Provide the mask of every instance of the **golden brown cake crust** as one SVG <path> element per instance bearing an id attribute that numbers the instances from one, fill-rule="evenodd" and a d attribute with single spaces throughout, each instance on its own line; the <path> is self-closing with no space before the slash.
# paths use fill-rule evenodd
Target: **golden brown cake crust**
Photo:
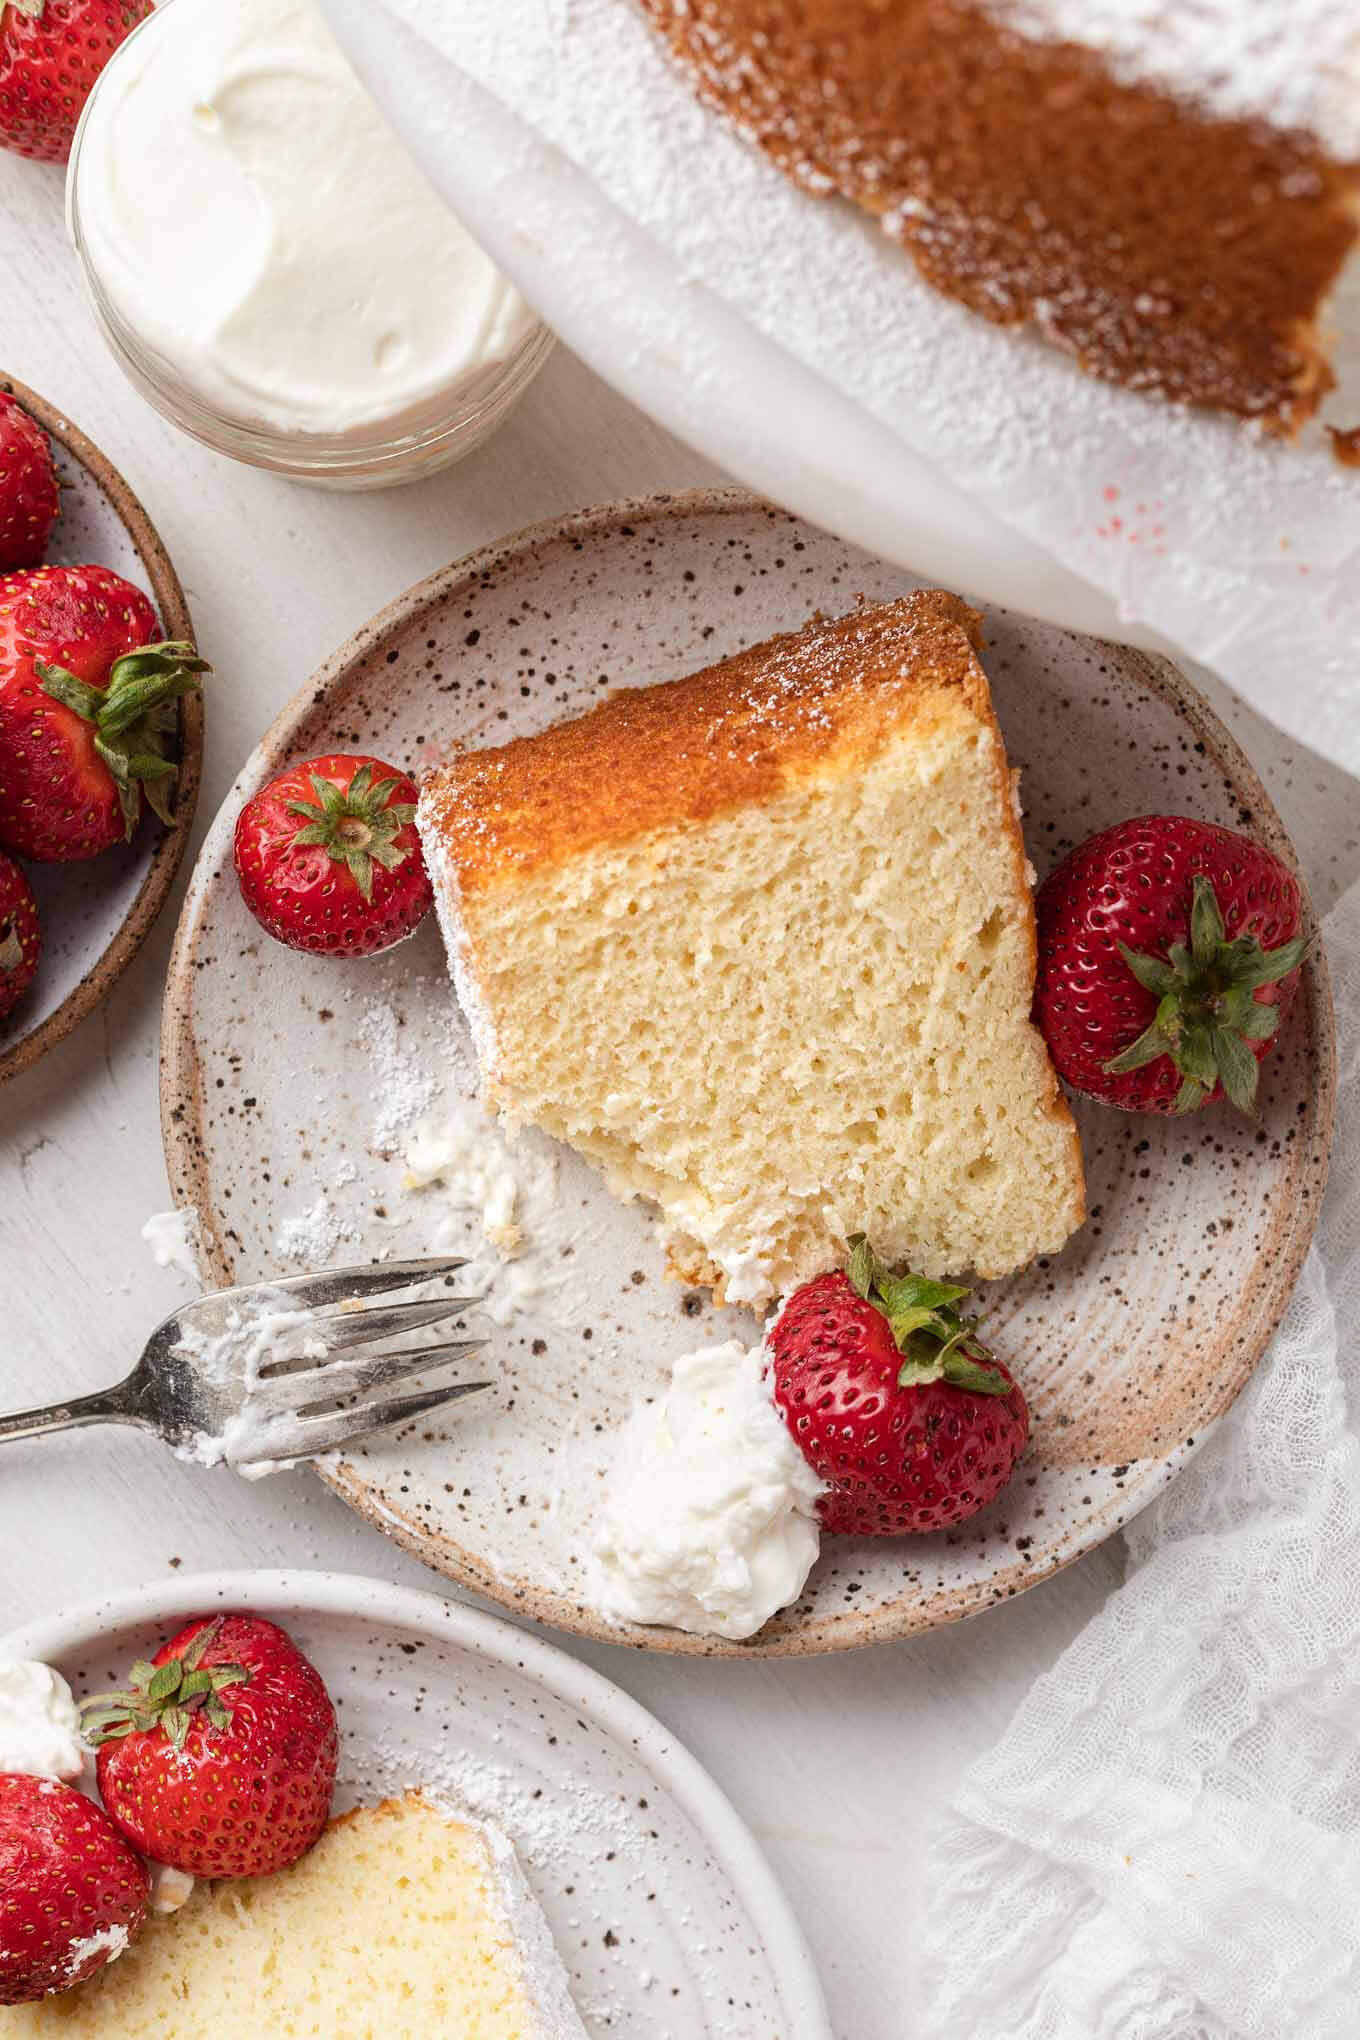
<path id="1" fill-rule="evenodd" d="M 455 866 L 463 895 L 589 849 L 667 827 L 702 822 L 737 805 L 767 799 L 827 755 L 869 755 L 905 718 L 927 718 L 952 697 L 990 724 L 994 721 L 986 682 L 975 658 L 982 620 L 956 596 L 931 589 L 832 621 L 817 620 L 673 683 L 620 691 L 586 714 L 502 747 L 466 752 L 440 767 L 424 785 L 421 828 L 436 835 Z"/>
<path id="2" fill-rule="evenodd" d="M 1253 122 L 1213 119 L 1152 86 L 1117 83 L 1093 50 L 1021 37 L 963 0 L 640 0 L 709 100 L 731 116 L 790 174 L 813 191 L 836 190 L 879 215 L 933 285 L 999 324 L 1033 321 L 1096 375 L 1295 431 L 1333 382 L 1316 323 L 1321 304 L 1358 234 L 1360 165 L 1333 162 L 1314 139 Z"/>

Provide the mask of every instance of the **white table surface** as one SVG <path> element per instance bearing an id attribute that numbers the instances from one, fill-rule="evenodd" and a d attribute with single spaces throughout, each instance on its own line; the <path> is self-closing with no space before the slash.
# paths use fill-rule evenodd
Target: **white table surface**
<path id="1" fill-rule="evenodd" d="M 0 325 L 0 365 L 64 408 L 120 466 L 159 526 L 186 586 L 202 650 L 214 663 L 198 838 L 264 724 L 314 667 L 375 609 L 433 568 L 530 522 L 587 504 L 722 479 L 560 350 L 504 429 L 461 467 L 411 489 L 348 498 L 312 491 L 227 463 L 174 432 L 127 387 L 89 323 L 62 229 L 60 173 L 0 156 L 0 271 L 10 281 Z M 971 1755 L 1000 1733 L 1028 1686 L 1120 1583 L 1122 1554 L 1118 1538 L 1050 1582 L 975 1622 L 871 1653 L 774 1663 L 677 1661 L 561 1639 L 671 1725 L 725 1788 L 760 1839 L 797 1909 L 821 1970 L 837 2040 L 914 2040 L 917 1936 L 928 1824 Z M 151 1265 L 139 1226 L 168 1201 L 156 1114 L 159 1001 L 176 911 L 173 905 L 108 1003 L 34 1070 L 0 1091 L 0 1402 L 12 1407 L 92 1390 L 127 1369 L 151 1325 L 184 1295 L 180 1279 Z M 110 1429 L 9 1446 L 0 1460 L 0 1627 L 171 1571 L 285 1565 L 348 1571 L 455 1594 L 350 1514 L 305 1472 L 252 1485 L 182 1466 L 149 1436 Z M 1294 835 L 1321 910 L 1360 872 L 1360 811 L 1354 780 L 1282 738 L 1203 675 L 1199 677 L 1265 777 Z"/>

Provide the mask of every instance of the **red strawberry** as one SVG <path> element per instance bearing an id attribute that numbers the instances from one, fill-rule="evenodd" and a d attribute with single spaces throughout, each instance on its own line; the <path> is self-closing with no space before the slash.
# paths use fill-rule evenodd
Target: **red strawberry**
<path id="1" fill-rule="evenodd" d="M 410 777 L 372 757 L 332 754 L 289 768 L 246 803 L 238 818 L 235 835 L 235 865 L 244 902 L 269 935 L 291 947 L 316 954 L 362 956 L 383 950 L 407 937 L 427 914 L 434 897 L 413 821 L 418 793 Z"/>
<path id="2" fill-rule="evenodd" d="M 1123 822 L 1087 840 L 1050 874 L 1036 898 L 1039 950 L 1034 1012 L 1059 1075 L 1074 1089 L 1127 1111 L 1188 1112 L 1225 1095 L 1246 1113 L 1254 1109 L 1260 1060 L 1266 1055 L 1296 991 L 1306 940 L 1299 934 L 1303 900 L 1297 879 L 1276 857 L 1248 837 L 1188 818 L 1152 816 Z"/>
<path id="3" fill-rule="evenodd" d="M 138 22 L 152 12 L 154 0 L 11 0 L 0 8 L 0 143 L 26 156 L 60 163 L 66 160 L 82 108 L 105 63 Z"/>
<path id="4" fill-rule="evenodd" d="M 141 1929 L 147 1910 L 150 1883 L 146 1867 L 102 1808 L 72 1786 L 27 1774 L 0 1773 L 0 2006 L 28 2003 L 81 1981 L 99 1969 Z"/>
<path id="5" fill-rule="evenodd" d="M 109 1814 L 138 1849 L 159 1862 L 203 1878 L 255 1876 L 281 1870 L 312 1847 L 327 1823 L 338 1759 L 337 1718 L 321 1678 L 283 1630 L 256 1615 L 233 1614 L 190 1622 L 150 1662 L 133 1665 L 131 1691 L 91 1699 L 81 1709 L 86 1736 L 97 1747 L 98 1784 Z"/>
<path id="6" fill-rule="evenodd" d="M 0 1020 L 11 1012 L 25 993 L 35 974 L 41 949 L 41 935 L 36 904 L 32 891 L 21 869 L 4 853 L 0 851 Z"/>
<path id="7" fill-rule="evenodd" d="M 156 642 L 157 616 L 144 593 L 105 566 L 47 567 L 0 581 L 0 846 L 30 858 L 63 861 L 90 857 L 131 836 L 142 814 L 142 797 L 164 821 L 173 819 L 168 797 L 176 769 L 171 756 L 177 698 L 196 689 L 207 667 L 186 643 Z"/>
<path id="8" fill-rule="evenodd" d="M 0 390 L 0 575 L 41 564 L 60 508 L 59 490 L 49 442 L 44 431 L 12 395 Z"/>
<path id="9" fill-rule="evenodd" d="M 860 1234 L 853 1237 L 849 1271 L 820 1276 L 794 1293 L 768 1334 L 774 1400 L 803 1455 L 828 1486 L 817 1506 L 826 1530 L 851 1534 L 884 1535 L 933 1531 L 959 1523 L 983 1508 L 1005 1486 L 1028 1439 L 1029 1421 L 1025 1398 L 1008 1370 L 978 1339 L 974 1320 L 961 1318 L 954 1306 L 968 1292 L 958 1285 L 888 1274 Z"/>

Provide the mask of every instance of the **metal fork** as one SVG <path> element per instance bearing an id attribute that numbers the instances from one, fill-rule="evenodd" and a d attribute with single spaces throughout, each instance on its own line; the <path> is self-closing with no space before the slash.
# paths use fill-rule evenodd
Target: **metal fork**
<path id="1" fill-rule="evenodd" d="M 383 1342 L 460 1314 L 478 1300 L 459 1296 L 427 1297 L 376 1306 L 370 1301 L 398 1289 L 450 1277 L 466 1263 L 446 1257 L 339 1269 L 210 1293 L 169 1315 L 152 1333 L 133 1372 L 106 1391 L 0 1418 L 0 1441 L 105 1421 L 131 1423 L 153 1430 L 177 1450 L 225 1460 L 242 1470 L 315 1456 L 484 1392 L 491 1382 L 459 1382 L 392 1396 L 393 1385 L 476 1352 L 483 1342 L 476 1339 L 384 1351 Z M 279 1318 L 278 1352 L 257 1368 L 249 1363 L 244 1336 L 221 1369 L 207 1373 L 194 1357 L 193 1345 L 251 1325 L 280 1293 L 298 1308 Z M 212 1442 L 230 1438 L 234 1429 L 250 1441 L 242 1453 L 211 1449 Z M 324 1358 L 295 1349 L 319 1341 L 325 1344 Z"/>

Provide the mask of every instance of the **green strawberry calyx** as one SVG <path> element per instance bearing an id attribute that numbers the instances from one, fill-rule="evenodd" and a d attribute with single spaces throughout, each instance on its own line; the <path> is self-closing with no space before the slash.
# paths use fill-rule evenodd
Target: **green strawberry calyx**
<path id="1" fill-rule="evenodd" d="M 226 1688 L 248 1682 L 250 1674 L 245 1666 L 232 1663 L 204 1667 L 201 1661 L 222 1627 L 218 1617 L 202 1628 L 182 1656 L 170 1658 L 157 1667 L 142 1659 L 132 1665 L 129 1689 L 90 1697 L 81 1706 L 81 1728 L 86 1741 L 93 1747 L 138 1733 L 160 1731 L 175 1749 L 183 1749 L 193 1718 L 200 1714 L 213 1730 L 229 1729 L 232 1715 L 219 1696 Z"/>
<path id="2" fill-rule="evenodd" d="M 1279 1007 L 1256 1000 L 1257 989 L 1279 982 L 1300 966 L 1309 945 L 1303 934 L 1268 951 L 1249 933 L 1228 939 L 1213 883 L 1203 872 L 1194 875 L 1189 944 L 1172 943 L 1165 958 L 1134 952 L 1121 941 L 1118 946 L 1125 963 L 1138 982 L 1159 1001 L 1153 1021 L 1127 1048 L 1102 1066 L 1107 1074 L 1124 1074 L 1168 1055 L 1183 1079 L 1173 1109 L 1179 1113 L 1194 1110 L 1211 1095 L 1218 1083 L 1239 1111 L 1254 1114 L 1260 1067 L 1250 1044 L 1271 1039 L 1280 1023 Z"/>
<path id="3" fill-rule="evenodd" d="M 410 848 L 397 845 L 396 838 L 415 816 L 415 802 L 391 800 L 392 791 L 402 783 L 397 773 L 374 782 L 372 764 L 365 763 L 355 772 L 346 789 L 318 774 L 309 774 L 316 801 L 294 800 L 287 803 L 289 811 L 303 818 L 305 824 L 292 839 L 292 848 L 317 845 L 348 868 L 366 905 L 372 898 L 375 865 L 393 872 L 412 854 Z"/>
<path id="4" fill-rule="evenodd" d="M 857 1232 L 847 1239 L 851 1251 L 846 1273 L 853 1290 L 887 1320 L 896 1345 L 904 1357 L 898 1376 L 898 1386 L 913 1387 L 941 1381 L 970 1393 L 1005 1396 L 1014 1386 L 978 1335 L 976 1318 L 962 1316 L 954 1306 L 970 1292 L 962 1285 L 934 1281 L 914 1274 L 894 1275 L 874 1253 L 865 1235 Z"/>
<path id="5" fill-rule="evenodd" d="M 94 749 L 113 777 L 123 815 L 125 839 L 130 839 L 140 818 L 142 793 L 158 818 L 168 826 L 174 821 L 169 792 L 178 768 L 172 753 L 179 698 L 200 689 L 200 675 L 212 670 L 187 641 L 166 641 L 136 649 L 115 660 L 104 689 L 82 681 L 64 668 L 39 659 L 34 661 L 34 672 L 48 696 L 94 726 Z"/>
<path id="6" fill-rule="evenodd" d="M 18 969 L 24 964 L 24 949 L 19 935 L 17 922 L 13 915 L 0 915 L 0 972 L 10 972 Z"/>

